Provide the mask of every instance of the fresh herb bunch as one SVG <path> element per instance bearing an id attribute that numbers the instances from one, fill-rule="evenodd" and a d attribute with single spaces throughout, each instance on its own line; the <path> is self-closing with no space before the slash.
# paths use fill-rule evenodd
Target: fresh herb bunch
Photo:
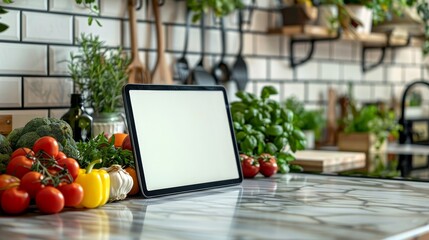
<path id="1" fill-rule="evenodd" d="M 285 173 L 290 171 L 289 165 L 295 158 L 292 152 L 303 149 L 306 144 L 305 135 L 294 124 L 294 116 L 293 112 L 284 108 L 276 101 L 269 98 L 272 95 L 277 94 L 277 90 L 271 86 L 267 86 L 262 89 L 260 98 L 253 94 L 241 91 L 237 92 L 236 96 L 241 100 L 231 103 L 231 111 L 234 124 L 234 128 L 240 153 L 242 153 L 253 156 L 258 156 L 264 153 L 268 153 L 276 157 L 279 168 L 279 172 Z M 299 166 L 291 166 L 293 170 L 298 170 Z"/>
<path id="2" fill-rule="evenodd" d="M 187 0 L 187 5 L 194 13 L 192 19 L 193 23 L 199 20 L 203 14 L 206 14 L 209 9 L 212 9 L 216 17 L 221 17 L 226 15 L 237 9 L 240 9 L 244 7 L 244 6 L 241 0 Z"/>
<path id="3" fill-rule="evenodd" d="M 129 166 L 134 167 L 134 160 L 132 151 L 126 149 L 118 148 L 117 149 L 114 145 L 115 140 L 113 135 L 109 140 L 104 134 L 100 134 L 87 142 L 79 142 L 77 145 L 80 155 L 78 161 L 81 168 L 85 168 L 90 163 L 94 160 L 98 159 L 102 159 L 102 163 L 96 165 L 96 168 L 103 167 L 109 167 L 114 164 L 120 165 L 124 168 Z"/>
<path id="4" fill-rule="evenodd" d="M 104 43 L 100 40 L 98 36 L 88 35 L 82 34 L 77 43 L 80 45 L 78 54 L 71 53 L 68 67 L 72 79 L 83 97 L 86 104 L 91 106 L 95 113 L 111 113 L 116 111 L 122 104 L 122 97 L 121 92 L 122 86 L 126 84 L 128 76 L 127 73 L 127 68 L 130 61 L 128 57 L 123 53 L 121 48 L 111 49 L 106 47 Z"/>
<path id="5" fill-rule="evenodd" d="M 401 129 L 401 125 L 397 121 L 395 115 L 393 111 L 384 111 L 380 110 L 377 106 L 373 105 L 364 106 L 359 110 L 353 105 L 355 104 L 350 104 L 350 113 L 345 118 L 341 119 L 341 121 L 345 127 L 344 130 L 345 133 L 352 133 L 356 132 L 373 133 L 376 137 L 376 141 L 375 146 L 378 150 L 391 133 L 394 137 L 397 137 Z"/>
<path id="6" fill-rule="evenodd" d="M 294 114 L 294 123 L 299 129 L 304 130 L 313 130 L 315 134 L 316 139 L 319 139 L 321 136 L 321 132 L 325 124 L 325 120 L 323 116 L 323 110 L 306 110 L 303 103 L 295 97 L 289 97 L 284 103 L 285 108 L 291 110 Z"/>

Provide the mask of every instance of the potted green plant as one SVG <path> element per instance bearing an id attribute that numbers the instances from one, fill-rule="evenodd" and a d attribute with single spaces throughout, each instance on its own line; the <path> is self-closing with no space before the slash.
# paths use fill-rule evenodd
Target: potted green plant
<path id="1" fill-rule="evenodd" d="M 274 100 L 270 99 L 271 95 L 277 94 L 277 90 L 271 86 L 267 86 L 262 89 L 260 97 L 240 90 L 236 95 L 241 100 L 231 103 L 231 110 L 236 138 L 240 153 L 246 154 L 252 156 L 259 156 L 264 153 L 268 153 L 276 157 L 278 166 L 278 172 L 285 173 L 294 170 L 298 170 L 300 167 L 289 164 L 295 159 L 293 152 L 304 149 L 305 143 L 305 136 L 301 130 L 295 125 L 293 112 L 282 107 L 280 103 Z"/>
<path id="2" fill-rule="evenodd" d="M 296 126 L 303 131 L 306 136 L 307 142 L 306 149 L 313 149 L 315 146 L 315 141 L 320 139 L 323 127 L 325 126 L 325 119 L 323 115 L 323 110 L 306 110 L 303 103 L 295 97 L 290 97 L 285 100 L 284 105 L 286 109 L 288 109 L 294 113 L 294 121 Z"/>
<path id="3" fill-rule="evenodd" d="M 86 106 L 89 106 L 93 111 L 92 115 L 94 120 L 93 135 L 95 136 L 102 132 L 109 134 L 124 131 L 124 124 L 120 109 L 122 105 L 122 101 L 121 88 L 126 84 L 128 76 L 127 73 L 127 68 L 130 61 L 128 57 L 123 53 L 121 48 L 107 48 L 98 36 L 88 35 L 82 34 L 78 40 L 79 50 L 77 53 L 71 53 L 68 67 L 70 75 L 75 85 L 75 91 L 82 94 Z"/>

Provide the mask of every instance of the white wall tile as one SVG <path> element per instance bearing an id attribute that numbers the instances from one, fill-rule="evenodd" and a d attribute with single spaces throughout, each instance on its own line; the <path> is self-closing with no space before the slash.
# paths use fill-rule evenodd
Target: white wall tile
<path id="1" fill-rule="evenodd" d="M 305 99 L 305 84 L 301 83 L 285 83 L 282 88 L 283 96 L 283 100 L 288 99 L 286 98 L 294 97 L 301 101 L 304 101 Z"/>
<path id="2" fill-rule="evenodd" d="M 63 0 L 49 0 L 50 6 L 50 11 L 55 11 L 59 12 L 72 13 L 83 14 L 92 15 L 96 14 L 90 11 L 90 9 L 83 7 L 82 4 L 76 4 L 75 1 Z M 25 1 L 29 1 L 31 0 L 27 0 Z M 45 1 L 47 0 L 42 0 Z"/>
<path id="3" fill-rule="evenodd" d="M 160 7 L 160 13 L 162 20 L 162 22 L 170 22 L 181 23 L 185 23 L 186 7 L 186 1 L 165 1 L 164 5 Z"/>
<path id="4" fill-rule="evenodd" d="M 46 10 L 47 10 L 47 0 L 20 0 L 18 1 L 13 1 L 13 3 L 9 5 L 5 5 L 8 6 L 27 9 Z M 2 4 L 0 4 L 0 5 L 4 5 Z"/>
<path id="5" fill-rule="evenodd" d="M 419 48 L 414 47 L 413 49 L 412 47 L 414 54 L 414 59 L 416 64 L 420 64 L 424 62 L 424 57 L 422 51 L 422 50 L 423 49 Z"/>
<path id="6" fill-rule="evenodd" d="M 404 76 L 402 67 L 400 66 L 396 66 L 397 65 L 393 66 L 389 66 L 386 68 L 387 72 L 387 76 L 386 80 L 390 82 L 402 82 L 403 80 L 403 76 Z"/>
<path id="7" fill-rule="evenodd" d="M 374 100 L 379 101 L 389 101 L 391 98 L 391 86 L 389 85 L 386 85 L 382 86 L 374 86 Z"/>
<path id="8" fill-rule="evenodd" d="M 314 59 L 329 59 L 331 56 L 331 43 L 329 42 L 316 42 L 314 51 L 313 56 Z"/>
<path id="9" fill-rule="evenodd" d="M 137 31 L 136 35 L 138 48 L 141 48 L 152 49 L 156 48 L 156 35 L 154 31 L 153 32 L 154 29 L 151 24 L 137 22 Z M 123 41 L 124 47 L 128 47 L 129 49 L 131 46 L 130 37 L 130 29 L 129 22 L 125 20 L 123 27 L 124 32 L 123 35 Z M 177 33 L 173 32 L 168 32 L 168 33 L 165 37 L 167 44 L 166 46 L 170 46 L 172 41 L 176 41 L 175 34 Z"/>
<path id="10" fill-rule="evenodd" d="M 362 79 L 362 73 L 360 64 L 343 64 L 342 77 L 344 80 L 349 81 L 358 81 Z"/>
<path id="11" fill-rule="evenodd" d="M 363 74 L 364 80 L 369 81 L 378 81 L 383 80 L 383 70 L 384 70 L 382 66 L 378 66 L 380 67 L 371 70 Z"/>
<path id="12" fill-rule="evenodd" d="M 72 18 L 71 16 L 56 14 L 50 14 L 31 12 L 23 12 L 23 34 L 22 36 L 24 41 L 46 42 L 57 43 L 72 43 Z"/>
<path id="13" fill-rule="evenodd" d="M 0 77 L 0 85 L 3 87 L 0 87 L 0 107 L 21 107 L 22 102 L 21 99 L 21 92 L 22 86 L 20 77 Z"/>
<path id="14" fill-rule="evenodd" d="M 395 52 L 395 62 L 398 63 L 413 63 L 414 61 L 413 56 L 413 52 L 408 48 L 397 48 Z"/>
<path id="15" fill-rule="evenodd" d="M 358 57 L 354 54 L 353 47 L 353 43 L 349 42 L 338 41 L 333 44 L 333 56 L 335 59 L 344 60 L 353 60 L 357 58 Z"/>
<path id="16" fill-rule="evenodd" d="M 20 11 L 12 10 L 8 10 L 8 13 L 6 14 L 1 15 L 1 22 L 9 26 L 9 28 L 5 31 L 0 33 L 0 40 L 9 40 L 16 41 L 20 40 Z"/>
<path id="17" fill-rule="evenodd" d="M 121 34 L 120 36 L 121 23 L 119 20 L 115 20 L 103 19 L 102 22 L 102 26 L 98 26 L 97 24 L 92 24 L 90 27 L 88 24 L 87 18 L 83 17 L 76 17 L 75 20 L 76 27 L 75 32 L 75 36 L 80 36 L 82 33 L 98 35 L 103 42 L 104 40 L 107 46 L 119 46 L 121 43 Z"/>
<path id="18" fill-rule="evenodd" d="M 317 62 L 315 62 L 311 61 L 303 64 L 296 67 L 297 74 L 297 78 L 301 80 L 316 79 L 320 78 L 319 77 L 319 70 L 318 72 L 319 66 Z"/>
<path id="19" fill-rule="evenodd" d="M 101 16 L 118 17 L 123 17 L 126 15 L 128 16 L 127 1 L 107 0 L 101 0 L 100 3 L 100 14 Z"/>
<path id="20" fill-rule="evenodd" d="M 419 80 L 423 79 L 422 78 L 422 72 L 420 68 L 418 67 L 405 67 L 405 81 L 408 82 Z"/>
<path id="21" fill-rule="evenodd" d="M 70 109 L 66 108 L 63 108 L 65 109 L 51 109 L 49 112 L 49 116 L 53 118 L 57 118 L 59 119 Z"/>
<path id="22" fill-rule="evenodd" d="M 293 78 L 293 71 L 290 67 L 289 61 L 287 59 L 277 60 L 274 59 L 270 61 L 270 75 L 271 79 L 276 79 L 280 80 L 291 79 Z"/>
<path id="23" fill-rule="evenodd" d="M 205 48 L 207 52 L 214 53 L 221 53 L 221 40 L 220 31 L 216 29 L 217 30 L 206 30 L 205 33 L 205 40 L 206 40 L 205 44 L 206 44 Z"/>
<path id="24" fill-rule="evenodd" d="M 29 44 L 2 43 L 0 44 L 0 52 L 3 54 L 0 54 L 0 73 L 5 74 L 35 74 L 40 75 L 47 74 L 47 53 L 46 46 L 41 45 Z"/>
<path id="25" fill-rule="evenodd" d="M 73 84 L 71 79 L 61 78 L 53 78 L 46 77 L 42 78 L 24 78 L 24 107 L 43 107 L 64 106 L 68 106 L 70 103 L 70 97 L 69 97 L 73 90 Z"/>
<path id="26" fill-rule="evenodd" d="M 24 127 L 26 123 L 27 123 L 34 118 L 39 117 L 48 117 L 48 111 L 46 110 L 0 110 L 0 115 L 12 115 L 12 129 L 17 128 Z"/>
<path id="27" fill-rule="evenodd" d="M 168 32 L 166 40 L 166 49 L 169 50 L 183 51 L 184 47 L 185 37 L 185 27 L 182 27 L 179 26 L 175 27 L 169 27 L 167 28 Z M 188 37 L 188 50 L 189 48 L 189 35 Z"/>
<path id="28" fill-rule="evenodd" d="M 255 37 L 256 41 L 255 43 L 256 45 L 256 54 L 265 55 L 272 55 L 277 56 L 281 55 L 280 42 L 280 37 L 278 36 L 257 35 L 256 35 Z"/>
<path id="29" fill-rule="evenodd" d="M 248 75 L 250 79 L 266 79 L 267 77 L 266 72 L 267 74 L 267 66 L 266 61 L 265 59 L 257 58 L 252 58 L 248 57 L 250 58 L 245 58 L 246 63 L 248 67 Z"/>
<path id="30" fill-rule="evenodd" d="M 310 101 L 325 101 L 327 100 L 327 96 L 329 85 L 327 84 L 317 83 L 307 84 L 308 89 L 308 93 L 307 100 Z"/>
<path id="31" fill-rule="evenodd" d="M 237 54 L 239 49 L 239 33 L 230 31 L 231 32 L 226 32 L 226 37 L 227 53 L 232 54 Z M 243 44 L 244 42 L 243 49 L 243 55 L 244 53 L 248 54 L 253 52 L 252 46 L 253 47 L 252 39 L 250 35 L 251 34 L 247 34 L 243 36 Z"/>
<path id="32" fill-rule="evenodd" d="M 371 86 L 369 85 L 357 85 L 357 84 L 353 86 L 353 94 L 354 98 L 358 101 L 373 101 L 374 99 L 371 92 Z"/>
<path id="33" fill-rule="evenodd" d="M 250 30 L 255 31 L 267 31 L 268 27 L 269 27 L 268 22 L 268 12 L 264 11 L 254 11 L 253 14 L 253 21 L 252 21 L 250 26 Z M 258 20 L 255 20 L 256 19 Z"/>
<path id="34" fill-rule="evenodd" d="M 70 53 L 79 51 L 77 47 L 73 47 L 55 46 L 51 45 L 53 46 L 49 46 L 49 50 L 50 60 L 49 64 L 50 70 L 50 75 L 65 75 L 69 74 L 68 69 L 68 62 L 70 59 Z"/>
<path id="35" fill-rule="evenodd" d="M 323 62 L 321 63 L 320 64 L 320 79 L 325 80 L 334 81 L 339 80 L 340 76 L 340 65 L 339 65 L 336 63 L 327 63 Z"/>

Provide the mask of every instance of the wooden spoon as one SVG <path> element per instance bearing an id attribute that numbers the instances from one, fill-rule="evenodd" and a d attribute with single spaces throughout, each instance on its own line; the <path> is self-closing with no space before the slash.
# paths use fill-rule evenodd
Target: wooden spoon
<path id="1" fill-rule="evenodd" d="M 150 83 L 150 77 L 139 58 L 137 38 L 137 19 L 135 13 L 135 8 L 136 4 L 135 0 L 128 0 L 128 7 L 129 19 L 131 38 L 130 37 L 131 43 L 131 50 L 132 60 L 127 69 L 129 76 L 128 83 Z"/>
<path id="2" fill-rule="evenodd" d="M 157 61 L 154 69 L 152 73 L 152 83 L 157 84 L 173 84 L 172 76 L 167 64 L 165 57 L 164 48 L 164 41 L 163 30 L 161 24 L 161 19 L 159 5 L 158 0 L 153 0 L 152 3 L 153 10 L 155 18 L 156 31 L 157 37 Z"/>

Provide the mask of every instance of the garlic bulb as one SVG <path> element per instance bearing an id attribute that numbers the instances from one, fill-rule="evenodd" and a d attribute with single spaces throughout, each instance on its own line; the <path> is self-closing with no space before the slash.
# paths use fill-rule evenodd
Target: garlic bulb
<path id="1" fill-rule="evenodd" d="M 115 164 L 107 168 L 101 168 L 103 169 L 109 173 L 110 179 L 110 193 L 109 200 L 110 202 L 125 199 L 127 195 L 130 191 L 132 188 L 133 184 L 133 180 L 129 173 L 124 170 L 120 165 Z"/>

